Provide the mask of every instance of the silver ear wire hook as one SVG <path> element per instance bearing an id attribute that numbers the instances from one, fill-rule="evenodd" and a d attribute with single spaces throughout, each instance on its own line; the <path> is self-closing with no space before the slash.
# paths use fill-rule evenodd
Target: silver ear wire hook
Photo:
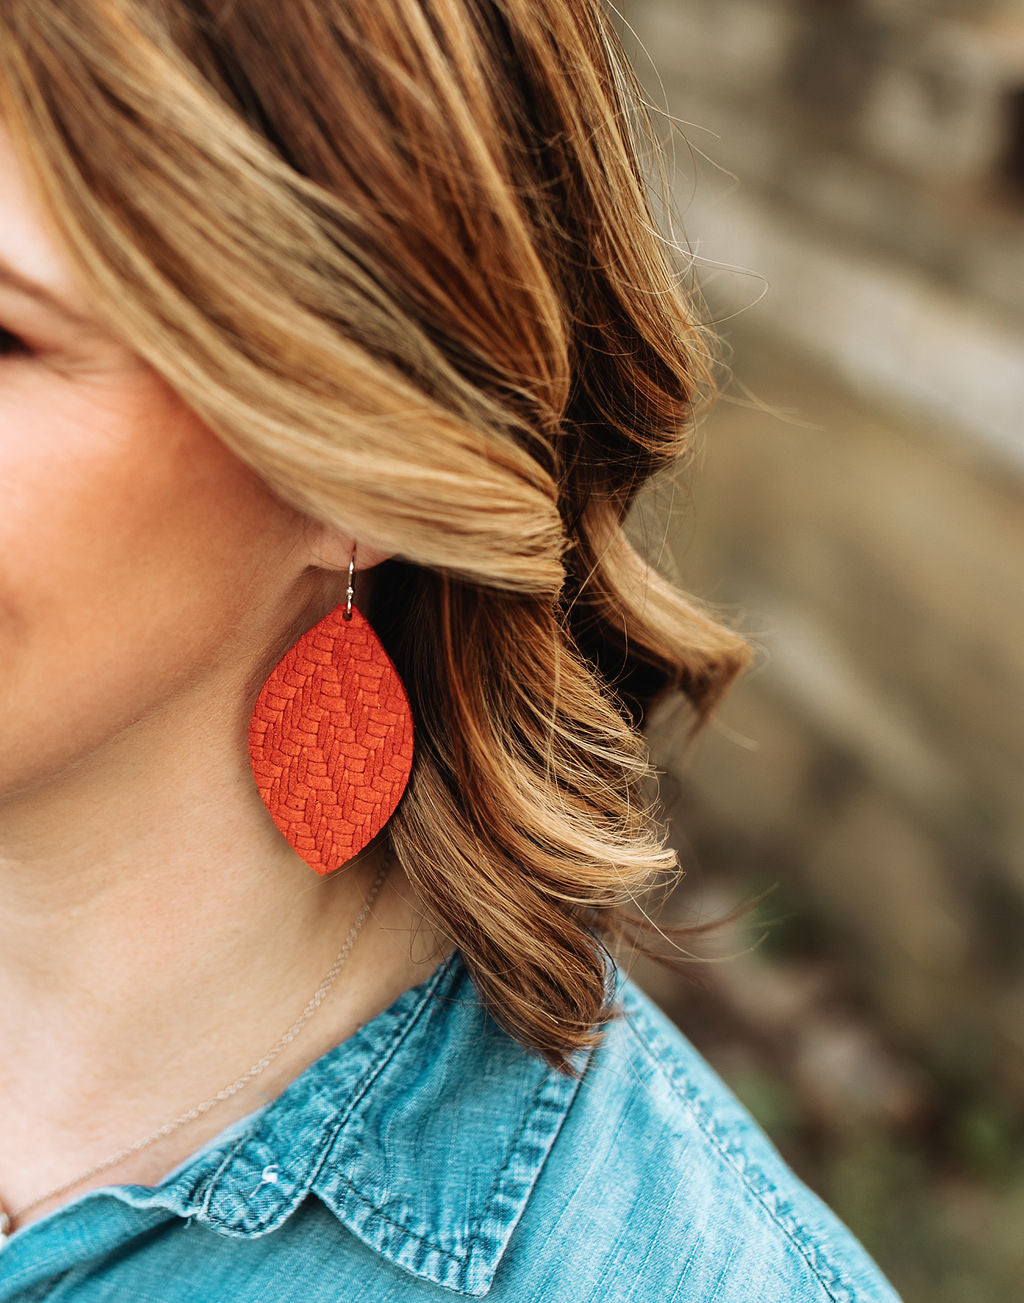
<path id="1" fill-rule="evenodd" d="M 355 566 L 356 545 L 354 544 L 351 558 L 349 563 L 348 580 L 346 595 L 346 608 L 343 614 L 343 618 L 350 621 L 352 617 L 352 606 L 354 594 L 354 586 L 353 586 Z"/>

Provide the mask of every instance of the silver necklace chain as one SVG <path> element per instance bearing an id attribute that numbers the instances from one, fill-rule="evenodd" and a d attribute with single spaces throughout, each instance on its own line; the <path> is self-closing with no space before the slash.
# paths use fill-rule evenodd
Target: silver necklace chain
<path id="1" fill-rule="evenodd" d="M 382 883 L 391 858 L 386 854 L 375 880 L 368 893 L 361 910 L 347 936 L 343 946 L 326 975 L 298 1018 L 266 1053 L 241 1076 L 206 1100 L 67 1182 L 46 1192 L 19 1208 L 8 1213 L 0 1202 L 0 1248 L 6 1242 L 13 1224 L 23 1216 L 45 1202 L 76 1187 L 96 1175 L 114 1166 L 202 1116 L 216 1106 L 232 1097 L 268 1068 L 300 1032 L 322 1003 L 342 968 L 363 926 Z"/>

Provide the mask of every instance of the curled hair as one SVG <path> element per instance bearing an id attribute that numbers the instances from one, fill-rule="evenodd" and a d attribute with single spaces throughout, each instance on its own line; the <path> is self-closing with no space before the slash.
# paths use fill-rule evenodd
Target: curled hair
<path id="1" fill-rule="evenodd" d="M 661 577 L 629 543 L 622 525 L 642 484 L 691 453 L 696 410 L 712 390 L 712 342 L 681 285 L 671 246 L 656 230 L 645 184 L 646 153 L 657 150 L 635 78 L 599 0 L 6 0 L 0 12 L 2 106 L 76 263 L 113 327 L 286 503 L 396 555 L 381 566 L 368 613 L 404 678 L 414 713 L 418 748 L 408 789 L 385 832 L 435 924 L 457 945 L 489 1010 L 510 1033 L 565 1071 L 572 1051 L 595 1040 L 609 1014 L 605 944 L 628 927 L 630 902 L 677 864 L 651 806 L 643 727 L 653 703 L 681 691 L 699 729 L 751 655 L 745 639 Z"/>

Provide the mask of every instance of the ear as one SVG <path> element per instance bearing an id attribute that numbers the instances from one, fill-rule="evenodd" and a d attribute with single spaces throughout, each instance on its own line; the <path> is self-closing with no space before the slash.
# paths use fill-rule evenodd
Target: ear
<path id="1" fill-rule="evenodd" d="M 357 540 L 352 533 L 340 528 L 309 519 L 305 531 L 305 543 L 311 564 L 330 570 L 347 571 L 355 545 L 355 566 L 357 572 L 365 571 L 396 554 Z"/>

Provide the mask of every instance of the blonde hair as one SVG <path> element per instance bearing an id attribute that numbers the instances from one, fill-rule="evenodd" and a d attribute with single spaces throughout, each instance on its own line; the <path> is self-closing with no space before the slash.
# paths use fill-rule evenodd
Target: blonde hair
<path id="1" fill-rule="evenodd" d="M 609 1013 L 606 945 L 637 919 L 626 907 L 677 864 L 647 792 L 652 767 L 641 731 L 651 706 L 677 690 L 691 703 L 696 731 L 750 658 L 750 644 L 658 574 L 628 542 L 622 524 L 641 485 L 691 452 L 695 413 L 712 390 L 712 341 L 681 286 L 671 247 L 656 231 L 644 179 L 645 152 L 656 148 L 635 78 L 598 0 L 35 0 L 7 0 L 0 10 L 1 105 L 37 177 L 71 255 L 117 331 L 286 503 L 397 554 L 380 568 L 369 615 L 404 679 L 415 716 L 417 751 L 409 787 L 385 831 L 436 924 L 456 943 L 489 1010 L 510 1033 L 565 1071 L 572 1051 L 597 1039 Z"/>

